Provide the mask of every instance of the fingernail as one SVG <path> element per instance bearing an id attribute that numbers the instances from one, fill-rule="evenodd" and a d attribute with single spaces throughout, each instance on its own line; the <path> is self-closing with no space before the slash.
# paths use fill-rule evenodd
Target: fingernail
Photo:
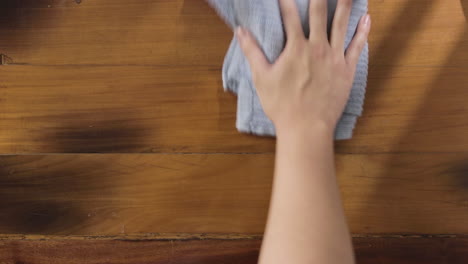
<path id="1" fill-rule="evenodd" d="M 369 26 L 371 22 L 370 16 L 371 15 L 367 14 L 364 19 L 364 25 Z"/>

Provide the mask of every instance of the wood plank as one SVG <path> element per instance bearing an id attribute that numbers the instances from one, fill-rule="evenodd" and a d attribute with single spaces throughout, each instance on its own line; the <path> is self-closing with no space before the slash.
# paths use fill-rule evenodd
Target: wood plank
<path id="1" fill-rule="evenodd" d="M 395 0 L 389 1 L 369 0 L 369 11 L 372 16 L 372 31 L 370 35 L 370 57 L 372 65 L 437 66 L 466 66 L 468 62 L 468 36 L 466 32 L 466 19 L 468 12 L 468 3 L 464 0 Z M 449 58 L 456 49 L 459 56 Z"/>
<path id="2" fill-rule="evenodd" d="M 53 64 L 86 64 L 87 66 L 49 67 L 5 66 L 1 68 L 0 123 L 4 129 L 0 134 L 0 151 L 4 153 L 65 152 L 273 152 L 275 141 L 237 134 L 234 128 L 235 116 L 235 98 L 220 91 L 219 63 L 206 63 L 212 57 L 200 56 L 201 46 L 206 47 L 220 63 L 223 52 L 205 43 L 199 46 L 191 42 L 200 40 L 221 43 L 217 38 L 223 34 L 209 30 L 223 30 L 219 23 L 214 23 L 215 16 L 202 1 L 132 1 L 119 0 L 94 2 L 52 1 L 5 1 L 5 28 L 32 31 L 27 34 L 15 32 L 5 33 L 8 38 L 34 34 L 33 42 L 22 39 L 19 44 L 12 40 L 1 42 L 24 51 L 21 45 L 34 43 L 34 57 Z M 462 2 L 448 1 L 397 0 L 373 2 L 371 6 L 376 14 L 375 45 L 371 69 L 365 116 L 360 121 L 353 141 L 340 143 L 337 150 L 342 153 L 466 151 L 468 147 L 465 99 L 468 93 L 463 84 L 467 82 L 466 67 L 454 68 L 449 66 L 465 65 L 467 33 L 463 23 Z M 138 38 L 130 37 L 118 42 L 123 47 L 103 49 L 97 42 L 111 43 L 140 25 L 125 25 L 134 17 L 146 18 L 141 11 L 152 9 L 161 28 L 154 28 L 154 23 L 144 23 L 146 31 Z M 200 34 L 178 39 L 175 28 L 179 26 L 201 28 L 181 30 L 188 34 Z M 196 65 L 207 64 L 218 65 L 214 68 L 186 67 L 168 67 L 168 65 L 178 65 L 186 63 Z M 112 38 L 92 38 L 88 44 L 72 39 L 79 37 L 89 40 L 89 35 L 98 36 L 113 33 Z M 429 65 L 423 68 L 375 66 L 381 64 Z M 68 22 L 42 25 L 35 20 L 52 20 L 55 16 Z M 127 63 L 149 64 L 144 58 L 152 59 L 151 65 L 166 65 L 159 67 L 133 67 Z M 81 19 L 91 13 L 112 12 L 110 16 L 95 16 L 91 19 Z M 17 62 L 18 55 L 6 52 L 14 58 L 2 56 L 4 63 Z M 403 10 L 411 14 L 404 17 L 413 19 L 414 23 L 400 23 Z M 151 57 L 145 43 L 153 43 L 157 59 Z M 93 67 L 103 63 L 122 63 L 128 66 Z M 160 30 L 164 27 L 168 34 L 148 34 L 148 30 Z M 76 28 L 90 30 L 97 34 L 76 34 Z M 108 60 L 106 56 L 113 56 L 112 51 L 118 52 L 120 61 Z M 418 63 L 403 62 L 416 53 Z M 141 40 L 142 45 L 128 49 L 135 39 Z M 442 48 L 436 46 L 438 40 L 451 42 Z M 423 32 L 420 38 L 415 33 L 425 29 L 436 30 L 432 33 Z M 42 31 L 49 30 L 61 35 L 56 37 Z M 440 36 L 452 30 L 457 34 Z M 410 47 L 417 47 L 421 52 L 413 50 L 406 51 Z M 399 32 L 405 32 L 404 37 L 394 36 Z M 422 39 L 428 43 L 410 43 Z M 200 19 L 206 22 L 198 23 L 192 19 Z M 438 58 L 436 62 L 424 58 Z M 57 46 L 50 46 L 52 39 Z M 202 57 L 203 63 L 195 62 Z M 55 56 L 63 61 L 54 61 Z M 66 45 L 59 41 L 69 41 Z M 146 54 L 136 54 L 146 50 Z M 188 45 L 182 48 L 177 45 Z"/>
<path id="3" fill-rule="evenodd" d="M 380 238 L 353 238 L 357 260 L 357 263 L 388 264 L 439 264 L 443 263 L 458 264 L 466 263 L 468 256 L 468 238 L 432 238 L 430 237 L 426 238 L 422 237 L 416 238 Z"/>
<path id="4" fill-rule="evenodd" d="M 96 67 L 78 66 L 62 67 L 5 66 L 0 68 L 0 87 L 0 125 L 4 128 L 0 132 L 0 153 L 73 152 L 233 152 L 251 150 L 274 150 L 274 140 L 266 138 L 262 139 L 240 134 L 235 130 L 236 99 L 233 95 L 222 92 L 220 72 L 215 69 L 152 67 Z M 28 77 L 23 79 L 25 73 Z"/>
<path id="5" fill-rule="evenodd" d="M 201 65 L 220 66 L 232 35 L 229 30 L 203 0 L 142 0 L 138 1 L 122 0 L 80 1 L 44 1 L 19 1 L 9 0 L 0 2 L 0 34 L 3 39 L 0 43 L 0 53 L 6 53 L 15 63 L 46 64 L 130 64 L 171 65 Z M 395 0 L 391 1 L 369 0 L 370 12 L 373 16 L 373 31 L 370 38 L 373 65 L 435 65 L 464 66 L 468 61 L 468 40 L 466 36 L 461 39 L 466 23 L 463 6 L 467 1 L 451 0 Z M 446 60 L 451 50 L 460 48 L 462 53 L 451 61 Z"/>
<path id="6" fill-rule="evenodd" d="M 150 233 L 220 233 L 261 234 L 264 229 L 271 187 L 273 164 L 273 154 L 239 155 L 226 154 L 210 155 L 195 154 L 187 155 L 152 154 L 72 154 L 66 155 L 40 155 L 0 156 L 0 234 L 89 235 L 105 236 Z M 446 234 L 467 233 L 468 204 L 467 164 L 468 156 L 468 152 L 449 154 L 401 154 L 337 155 L 338 175 L 348 219 L 353 233 L 409 233 Z"/>
<path id="7" fill-rule="evenodd" d="M 468 68 L 445 68 L 441 69 L 413 67 L 371 67 L 363 118 L 359 119 L 353 140 L 342 142 L 338 145 L 338 151 L 351 153 L 388 152 L 396 153 L 403 152 L 444 152 L 463 151 L 468 149 L 468 106 L 463 98 L 467 98 Z M 456 52 L 450 57 L 456 57 Z"/>
<path id="8" fill-rule="evenodd" d="M 219 69 L 202 67 L 151 67 L 117 66 L 90 67 L 86 66 L 15 66 L 10 65 L 0 67 L 0 123 L 0 153 L 13 153 L 154 152 L 222 152 L 261 153 L 274 151 L 275 140 L 239 134 L 235 129 L 236 97 L 222 91 Z M 468 105 L 465 100 L 468 96 L 468 91 L 465 85 L 468 81 L 468 68 L 397 67 L 376 67 L 371 68 L 369 87 L 364 117 L 360 119 L 353 141 L 339 142 L 337 150 L 342 153 L 421 152 L 458 152 L 468 151 Z"/>
<path id="9" fill-rule="evenodd" d="M 253 264 L 257 262 L 261 240 L 218 240 L 158 241 L 123 241 L 101 240 L 48 240 L 44 241 L 26 240 L 0 240 L 0 262 L 7 264 L 29 263 L 34 264 L 85 263 L 89 264 L 100 263 L 138 263 L 145 264 L 172 263 L 185 264 L 236 263 Z M 458 264 L 464 264 L 468 258 L 468 238 L 426 238 L 422 237 L 414 238 L 387 238 L 357 237 L 353 239 L 358 264 L 392 264 L 396 263 L 403 264 L 439 264 L 443 263 Z"/>
<path id="10" fill-rule="evenodd" d="M 8 39 L 0 43 L 0 53 L 6 53 L 15 63 L 44 64 L 85 64 L 192 65 L 212 65 L 220 66 L 232 36 L 231 32 L 203 0 L 184 1 L 180 0 L 144 0 L 138 1 L 118 0 L 82 1 L 78 4 L 74 1 L 57 1 L 24 1 L 20 4 L 12 4 L 10 0 L 0 4 L 0 35 L 8 36 Z M 1 8 L 4 4 L 8 8 Z"/>

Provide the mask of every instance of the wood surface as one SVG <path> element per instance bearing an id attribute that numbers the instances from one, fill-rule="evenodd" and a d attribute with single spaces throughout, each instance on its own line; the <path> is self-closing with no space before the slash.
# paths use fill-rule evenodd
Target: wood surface
<path id="1" fill-rule="evenodd" d="M 214 155 L 200 154 L 105 154 L 86 154 L 58 155 L 37 155 L 1 156 L 0 209 L 0 234 L 101 235 L 110 235 L 148 233 L 224 233 L 261 234 L 264 229 L 271 187 L 273 162 L 273 154 L 218 154 Z M 468 155 L 452 154 L 375 154 L 369 155 L 345 154 L 337 156 L 338 175 L 348 219 L 353 233 L 362 234 L 372 233 L 415 234 L 468 234 L 467 218 L 468 187 L 466 162 Z"/>
<path id="2" fill-rule="evenodd" d="M 7 67 L 0 67 L 2 93 L 0 147 L 1 153 L 166 152 L 274 152 L 274 140 L 238 134 L 235 128 L 236 98 L 221 89 L 221 66 L 223 57 L 232 34 L 202 0 L 177 1 L 153 1 L 103 0 L 77 2 L 71 1 L 8 1 L 0 16 L 0 34 L 9 40 L 0 42 L 0 53 L 4 53 Z M 370 41 L 371 59 L 368 93 L 364 117 L 360 120 L 353 141 L 339 143 L 337 151 L 345 153 L 418 152 L 462 152 L 468 150 L 468 107 L 464 99 L 468 97 L 468 37 L 463 9 L 466 0 L 400 0 L 396 1 L 371 1 L 370 6 L 374 26 Z"/>
<path id="3" fill-rule="evenodd" d="M 204 264 L 208 263 L 225 264 L 255 264 L 258 258 L 258 253 L 261 241 L 257 239 L 239 240 L 175 240 L 163 241 L 159 240 L 137 241 L 121 241 L 88 239 L 84 240 L 58 240 L 41 241 L 33 240 L 4 241 L 0 240 L 0 263 L 9 264 L 29 263 L 34 264 L 59 264 L 63 263 L 72 264 L 99 264 L 110 263 L 121 264 L 125 263 L 154 264 Z M 353 239 L 356 252 L 357 264 L 465 264 L 468 257 L 468 238 L 444 238 L 404 237 L 400 238 L 358 237 Z"/>
<path id="4" fill-rule="evenodd" d="M 235 130 L 236 97 L 222 90 L 221 67 L 232 33 L 203 0 L 1 0 L 0 7 L 0 232 L 0 263 L 255 263 L 260 240 L 243 238 L 262 234 L 270 193 L 275 139 L 240 134 Z M 467 263 L 468 209 L 468 0 L 369 0 L 369 9 L 373 19 L 370 49 L 369 81 L 364 116 L 359 120 L 353 140 L 336 143 L 337 167 L 346 212 L 352 232 L 364 236 L 354 239 L 359 263 Z M 239 235 L 240 239 L 143 239 L 157 233 Z M 30 235 L 43 237 L 39 240 L 22 238 Z M 416 237 L 397 237 L 401 235 L 423 235 Z"/>
<path id="5" fill-rule="evenodd" d="M 13 63 L 23 64 L 60 65 L 132 65 L 211 66 L 220 67 L 232 34 L 222 22 L 203 0 L 104 0 L 96 1 L 82 0 L 79 5 L 73 0 L 3 0 L 0 19 L 2 37 L 7 33 L 8 41 L 2 41 L 0 48 L 2 52 L 12 58 Z M 395 0 L 389 1 L 369 0 L 369 11 L 373 18 L 373 29 L 370 39 L 372 66 L 415 66 L 438 67 L 446 65 L 465 67 L 468 57 L 467 45 L 468 41 L 465 36 L 465 16 L 466 0 Z M 448 62 L 448 56 L 456 49 L 460 55 Z"/>
<path id="6" fill-rule="evenodd" d="M 76 66 L 32 66 L 14 65 L 2 67 L 1 98 L 5 98 L 0 106 L 1 116 L 0 149 L 1 153 L 69 153 L 98 152 L 126 153 L 130 152 L 197 153 L 261 153 L 274 151 L 274 139 L 239 134 L 235 128 L 236 98 L 221 90 L 221 71 L 206 68 L 175 67 L 107 66 L 100 67 Z M 468 108 L 467 69 L 457 68 L 442 69 L 446 74 L 439 74 L 440 68 L 381 66 L 371 70 L 369 85 L 376 88 L 368 92 L 365 115 L 360 119 L 353 141 L 338 142 L 337 151 L 341 153 L 447 152 L 466 152 L 468 148 Z M 28 78 L 21 77 L 27 72 Z"/>

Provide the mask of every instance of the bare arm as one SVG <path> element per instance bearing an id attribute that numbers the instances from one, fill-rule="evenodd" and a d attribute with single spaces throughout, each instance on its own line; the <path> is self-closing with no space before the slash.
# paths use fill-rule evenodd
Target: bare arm
<path id="1" fill-rule="evenodd" d="M 359 56 L 366 42 L 370 27 L 370 19 L 368 15 L 361 19 L 356 36 L 344 54 L 344 41 L 351 8 L 351 0 L 339 0 L 330 39 L 328 39 L 326 29 L 327 0 L 311 0 L 310 20 L 311 35 L 308 40 L 304 37 L 296 5 L 294 0 L 280 0 L 282 12 L 288 39 L 284 52 L 273 65 L 268 62 L 252 35 L 243 29 L 238 29 L 237 34 L 251 67 L 255 85 L 265 111 L 277 128 L 277 144 L 274 183 L 268 221 L 260 257 L 260 264 L 289 263 L 341 263 L 354 263 L 352 245 L 341 202 L 340 195 L 336 180 L 333 155 L 333 136 L 335 127 L 343 111 L 349 95 Z"/>

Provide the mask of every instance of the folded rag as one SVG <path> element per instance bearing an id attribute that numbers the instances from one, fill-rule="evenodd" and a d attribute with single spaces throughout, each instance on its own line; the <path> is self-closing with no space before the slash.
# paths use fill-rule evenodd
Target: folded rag
<path id="1" fill-rule="evenodd" d="M 268 59 L 273 63 L 278 57 L 284 48 L 286 40 L 278 0 L 207 0 L 232 29 L 241 26 L 249 30 L 256 38 Z M 236 125 L 239 131 L 252 134 L 275 136 L 275 129 L 273 124 L 264 113 L 252 81 L 250 68 L 235 36 L 230 46 L 223 65 L 223 82 L 224 88 L 237 94 L 238 100 Z M 362 114 L 368 73 L 368 45 L 366 45 L 359 60 L 350 98 L 334 134 L 336 139 L 351 139 L 358 117 Z M 346 39 L 346 48 L 354 36 L 360 18 L 367 13 L 367 0 L 353 0 L 352 9 Z M 308 14 L 309 0 L 296 0 L 305 34 L 309 36 L 309 18 Z M 328 0 L 328 30 L 330 31 L 331 24 L 336 7 L 336 0 Z"/>

